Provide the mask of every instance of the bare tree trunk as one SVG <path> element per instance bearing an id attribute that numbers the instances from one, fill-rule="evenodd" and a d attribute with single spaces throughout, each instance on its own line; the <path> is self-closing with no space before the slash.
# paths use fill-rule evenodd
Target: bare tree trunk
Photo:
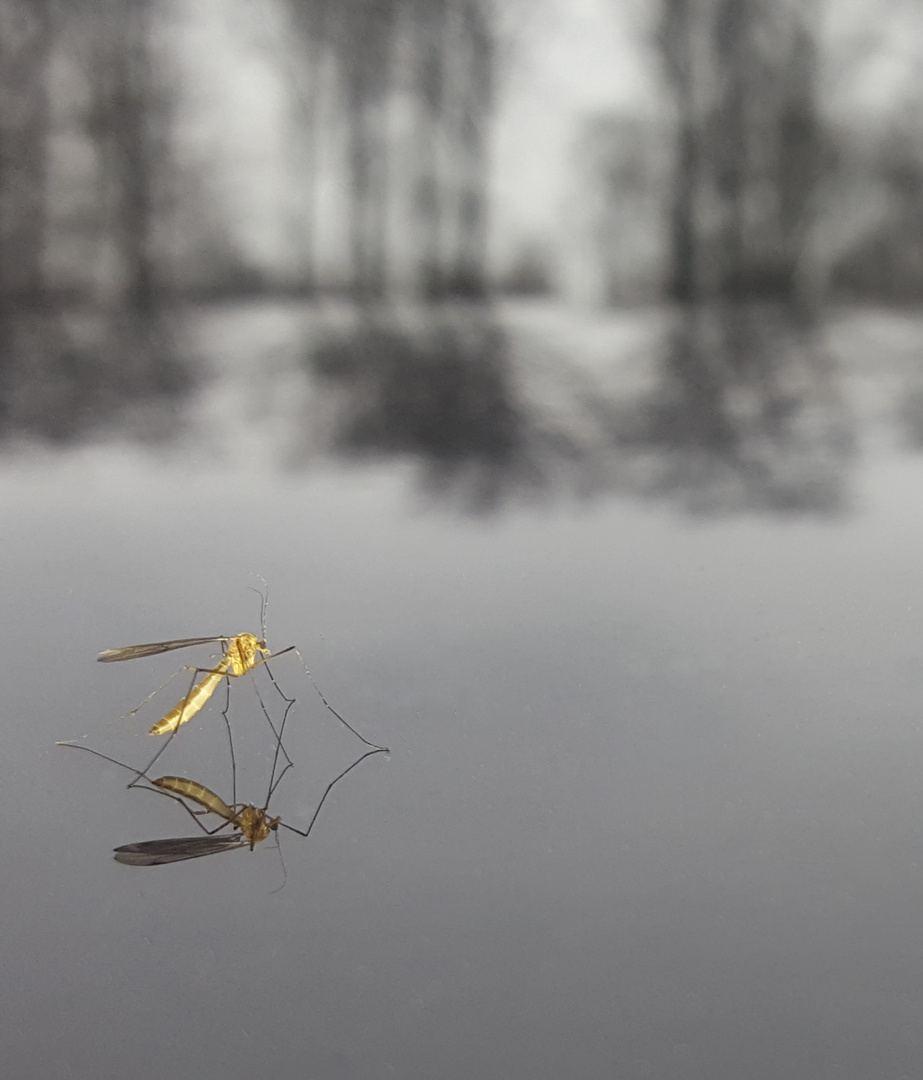
<path id="1" fill-rule="evenodd" d="M 815 208 L 821 172 L 821 131 L 818 96 L 819 61 L 816 41 L 809 23 L 811 12 L 809 4 L 807 10 L 799 10 L 792 44 L 790 70 L 779 120 L 779 228 L 781 256 L 790 280 L 792 297 L 797 304 L 810 306 L 813 288 L 806 272 L 806 251 L 812 240 L 811 221 Z"/>
<path id="2" fill-rule="evenodd" d="M 460 117 L 456 151 L 458 184 L 458 225 L 452 283 L 452 292 L 478 298 L 486 292 L 485 268 L 486 244 L 487 129 L 493 98 L 493 43 L 483 0 L 463 0 L 459 23 L 460 40 L 456 51 L 463 59 L 463 68 L 460 74 Z"/>
<path id="3" fill-rule="evenodd" d="M 750 0 L 722 0 L 716 14 L 714 28 L 716 67 L 719 83 L 718 100 L 712 124 L 712 138 L 715 186 L 722 210 L 722 220 L 715 246 L 718 265 L 716 287 L 721 296 L 732 296 L 746 291 L 748 280 L 747 251 L 745 241 L 745 202 L 748 191 L 748 156 L 751 134 L 747 126 L 756 120 L 748 108 L 754 73 L 749 69 L 747 45 L 752 34 Z"/>
<path id="4" fill-rule="evenodd" d="M 413 0 L 413 16 L 415 32 L 415 51 L 419 59 L 417 96 L 418 103 L 417 140 L 413 151 L 418 165 L 415 198 L 415 220 L 417 240 L 420 293 L 433 299 L 442 296 L 446 288 L 445 243 L 445 194 L 440 146 L 447 95 L 445 66 L 447 26 L 446 0 Z"/>
<path id="5" fill-rule="evenodd" d="M 700 184 L 700 129 L 696 106 L 694 68 L 694 23 L 693 0 L 663 0 L 658 38 L 667 78 L 676 109 L 676 134 L 670 217 L 670 260 L 667 289 L 670 298 L 680 302 L 694 302 L 699 296 L 698 266 L 699 262 L 698 224 L 696 218 L 697 197 Z"/>
<path id="6" fill-rule="evenodd" d="M 298 251 L 298 270 L 302 289 L 308 294 L 314 293 L 318 285 L 317 238 L 320 209 L 318 204 L 320 167 L 322 103 L 325 89 L 323 75 L 324 59 L 333 24 L 330 7 L 333 0 L 290 0 L 288 5 L 291 22 L 299 40 L 300 46 L 286 55 L 291 65 L 297 109 L 292 124 L 296 154 L 297 183 L 301 186 L 303 194 L 297 219 L 293 223 Z"/>
<path id="7" fill-rule="evenodd" d="M 103 183 L 103 215 L 122 275 L 121 296 L 131 309 L 144 312 L 152 309 L 165 280 L 155 235 L 166 208 L 166 184 L 169 173 L 168 137 L 170 117 L 168 94 L 154 58 L 152 36 L 157 0 L 134 0 L 126 4 L 116 0 L 95 10 L 98 31 L 94 45 L 96 56 L 91 75 L 95 134 Z"/>
<path id="8" fill-rule="evenodd" d="M 388 102 L 395 23 L 395 0 L 342 0 L 341 17 L 334 43 L 345 86 L 349 146 L 348 151 L 351 245 L 354 287 L 362 299 L 376 299 L 384 294 L 387 275 L 387 257 L 386 244 L 389 197 L 386 159 Z"/>

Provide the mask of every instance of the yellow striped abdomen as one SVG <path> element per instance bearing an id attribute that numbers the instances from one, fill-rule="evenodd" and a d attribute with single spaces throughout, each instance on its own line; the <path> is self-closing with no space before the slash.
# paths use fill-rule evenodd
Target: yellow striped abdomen
<path id="1" fill-rule="evenodd" d="M 157 787 L 181 796 L 197 803 L 208 811 L 217 815 L 231 822 L 235 821 L 235 812 L 217 795 L 200 783 L 181 777 L 165 776 L 150 781 Z"/>
<path id="2" fill-rule="evenodd" d="M 230 667 L 232 662 L 229 656 L 225 656 L 216 666 L 215 670 L 207 674 L 199 683 L 195 685 L 181 702 L 150 729 L 149 734 L 154 735 L 174 732 L 183 724 L 189 721 L 206 703 L 212 695 Z"/>

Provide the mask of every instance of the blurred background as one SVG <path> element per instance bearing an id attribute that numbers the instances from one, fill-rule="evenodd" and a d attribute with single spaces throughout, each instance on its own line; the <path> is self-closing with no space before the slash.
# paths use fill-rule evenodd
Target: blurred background
<path id="1" fill-rule="evenodd" d="M 788 3 L 783 0 L 508 2 L 413 0 L 208 0 L 194 4 L 147 0 L 131 4 L 6 0 L 3 11 L 3 295 L 16 301 L 145 309 L 168 302 L 261 296 L 343 296 L 367 302 L 478 299 L 496 296 L 562 298 L 598 306 L 673 300 L 759 299 L 807 303 L 835 299 L 910 301 L 918 295 L 920 50 L 917 7 L 908 0 Z"/>
<path id="2" fill-rule="evenodd" d="M 0 613 L 8 638 L 0 761 L 6 978 L 0 982 L 5 1076 L 108 1079 L 176 1074 L 212 1078 L 529 1078 L 913 1080 L 923 1074 L 921 655 L 923 651 L 923 8 L 911 0 L 0 0 Z M 207 653 L 97 666 L 98 650 L 159 639 L 260 630 L 253 587 L 269 593 L 266 635 L 276 651 L 296 643 L 333 706 L 390 754 L 368 759 L 335 789 L 308 841 L 283 837 L 286 877 L 271 841 L 250 852 L 149 869 L 115 865 L 113 846 L 195 831 L 173 803 L 125 790 L 122 769 L 53 744 L 71 737 L 140 768 L 154 753 L 144 732 L 178 697 L 178 678 L 136 717 L 117 720 L 183 663 L 207 664 Z M 295 763 L 269 808 L 303 829 L 328 781 L 363 750 L 323 708 L 293 653 L 272 668 L 296 704 L 285 737 Z M 232 796 L 220 691 L 157 764 Z M 272 749 L 247 676 L 229 689 L 240 799 L 262 802 Z"/>
<path id="3" fill-rule="evenodd" d="M 293 465 L 328 454 L 412 456 L 437 488 L 487 510 L 515 491 L 666 488 L 693 467 L 703 501 L 835 507 L 855 430 L 830 366 L 829 336 L 858 305 L 888 307 L 888 329 L 865 320 L 864 331 L 887 337 L 885 361 L 902 364 L 894 339 L 914 330 L 898 313 L 913 306 L 923 283 L 920 14 L 912 0 L 788 3 L 783 0 L 615 2 L 229 0 L 66 3 L 5 0 L 2 9 L 0 228 L 0 430 L 6 442 L 72 443 L 121 436 L 154 444 L 192 437 L 256 442 L 268 463 Z M 914 380 L 902 419 L 915 439 L 923 404 Z"/>

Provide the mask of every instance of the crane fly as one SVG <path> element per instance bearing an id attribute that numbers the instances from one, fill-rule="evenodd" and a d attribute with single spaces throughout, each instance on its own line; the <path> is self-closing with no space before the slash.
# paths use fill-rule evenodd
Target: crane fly
<path id="1" fill-rule="evenodd" d="M 354 735 L 368 747 L 380 751 L 384 749 L 366 739 L 331 706 L 319 688 L 296 646 L 292 645 L 275 653 L 270 651 L 265 641 L 250 633 L 244 633 L 233 637 L 217 636 L 171 640 L 102 650 L 97 657 L 98 662 L 115 662 L 151 656 L 184 648 L 207 644 L 221 643 L 224 649 L 224 657 L 212 668 L 195 668 L 192 684 L 185 697 L 150 729 L 149 735 L 173 734 L 203 708 L 224 678 L 238 677 L 264 664 L 270 678 L 283 700 L 289 701 L 276 682 L 268 665 L 268 660 L 293 652 L 297 655 L 316 692 L 327 709 Z M 204 678 L 195 684 L 195 674 L 204 674 Z M 282 752 L 291 765 L 286 752 L 282 747 Z M 155 695 L 155 690 L 141 705 Z"/>
<path id="2" fill-rule="evenodd" d="M 181 725 L 187 722 L 200 711 L 212 696 L 222 680 L 238 677 L 265 663 L 270 680 L 282 699 L 290 706 L 294 700 L 287 697 L 277 683 L 267 662 L 271 658 L 292 651 L 293 646 L 273 655 L 264 641 L 249 632 L 232 637 L 217 636 L 170 640 L 103 650 L 97 657 L 98 662 L 114 662 L 156 655 L 178 649 L 207 644 L 221 643 L 225 653 L 214 668 L 193 668 L 193 676 L 188 690 L 183 699 L 149 730 L 150 735 L 167 734 L 169 738 L 152 758 L 144 772 L 151 768 L 167 747 Z M 289 766 L 293 763 L 279 738 L 279 734 L 263 702 L 258 686 L 253 683 L 264 715 Z M 126 715 L 132 715 L 181 672 L 176 672 L 163 685 L 147 696 L 142 703 Z M 227 712 L 228 697 L 222 714 L 228 731 L 232 764 L 234 755 Z M 204 673 L 205 677 L 196 683 L 196 675 Z M 139 782 L 137 777 L 128 786 L 134 786 Z"/>
<path id="3" fill-rule="evenodd" d="M 249 843 L 250 849 L 276 831 L 281 823 L 280 817 L 270 818 L 265 808 L 258 808 L 250 804 L 227 804 L 217 795 L 202 784 L 182 777 L 164 776 L 149 782 L 164 793 L 173 792 L 192 815 L 214 813 L 225 821 L 218 829 L 231 825 L 237 831 L 232 834 L 217 835 L 217 829 L 202 836 L 140 842 L 119 847 L 114 850 L 115 861 L 130 865 L 155 865 L 195 858 L 243 847 Z M 184 799 L 199 804 L 203 809 L 196 811 L 189 808 Z"/>
<path id="4" fill-rule="evenodd" d="M 292 765 L 288 763 L 276 777 L 281 745 L 281 736 L 293 700 L 287 708 L 280 724 L 279 734 L 265 806 L 259 807 L 251 803 L 227 803 L 203 784 L 183 777 L 169 776 L 154 778 L 90 747 L 70 742 L 57 744 L 82 749 L 136 774 L 132 786 L 164 795 L 180 804 L 199 826 L 204 835 L 145 841 L 124 845 L 114 849 L 114 859 L 124 864 L 140 866 L 158 865 L 196 858 L 255 845 L 282 828 L 301 836 L 308 837 L 328 796 L 337 783 L 369 756 L 388 751 L 383 746 L 369 749 L 340 773 L 327 785 L 305 830 L 298 829 L 269 814 L 268 805 L 282 778 Z M 223 819 L 214 829 L 208 829 L 199 819 L 208 813 Z M 233 833 L 218 835 L 229 826 L 233 829 Z M 141 786 L 142 779 L 152 786 Z"/>
<path id="5" fill-rule="evenodd" d="M 127 865 L 150 866 L 188 860 L 248 846 L 252 851 L 256 844 L 282 828 L 303 837 L 308 837 L 327 797 L 336 784 L 368 757 L 386 751 L 381 748 L 368 750 L 329 783 L 315 809 L 306 829 L 299 829 L 269 815 L 268 806 L 258 807 L 252 804 L 227 804 L 216 794 L 197 782 L 181 777 L 167 776 L 151 779 L 154 789 L 175 799 L 194 817 L 205 835 L 145 841 L 124 845 L 114 849 L 114 860 Z M 199 814 L 213 813 L 225 820 L 211 832 L 197 819 Z M 194 811 L 185 803 L 186 799 L 199 804 L 204 809 Z M 236 831 L 231 834 L 217 835 L 229 825 Z"/>
<path id="6" fill-rule="evenodd" d="M 171 734 L 198 713 L 212 696 L 223 678 L 240 676 L 262 664 L 272 657 L 292 650 L 288 649 L 273 655 L 264 641 L 249 632 L 232 637 L 218 636 L 172 640 L 103 650 L 97 657 L 98 662 L 115 662 L 151 656 L 184 648 L 220 642 L 225 651 L 221 660 L 211 669 L 193 669 L 197 673 L 205 673 L 205 678 L 191 686 L 185 697 L 150 729 L 149 735 Z"/>

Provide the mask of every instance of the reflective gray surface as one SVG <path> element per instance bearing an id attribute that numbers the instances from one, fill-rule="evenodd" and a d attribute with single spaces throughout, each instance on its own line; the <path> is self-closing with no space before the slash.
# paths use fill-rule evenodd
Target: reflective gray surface
<path id="1" fill-rule="evenodd" d="M 200 357 L 199 383 L 171 410 L 172 437 L 138 445 L 113 426 L 63 450 L 17 442 L 0 464 L 0 546 L 7 653 L 2 787 L 5 1075 L 56 1077 L 545 1077 L 912 1077 L 922 1066 L 921 659 L 923 644 L 921 465 L 914 425 L 919 331 L 912 317 L 840 314 L 785 348 L 773 337 L 753 380 L 728 361 L 722 378 L 670 381 L 671 356 L 702 332 L 712 373 L 720 327 L 683 335 L 662 311 L 575 324 L 558 311 L 519 308 L 409 331 L 342 329 L 346 319 L 256 307 L 194 318 L 183 329 L 181 352 Z M 296 642 L 333 706 L 392 755 L 368 760 L 335 790 L 310 839 L 282 836 L 286 881 L 273 845 L 154 869 L 117 866 L 112 847 L 195 830 L 169 801 L 125 789 L 120 769 L 53 743 L 71 737 L 138 764 L 150 750 L 144 731 L 180 694 L 178 678 L 135 718 L 116 719 L 196 653 L 103 667 L 93 660 L 101 648 L 161 638 L 258 630 L 260 574 L 270 585 L 267 637 L 275 649 Z M 319 704 L 296 659 L 273 665 L 279 683 L 298 698 L 287 741 L 296 764 L 271 808 L 302 827 L 327 781 L 358 748 Z M 215 705 L 177 737 L 163 766 L 228 790 L 227 746 Z M 242 755 L 239 798 L 261 800 L 268 739 L 248 685 L 232 686 L 231 711 Z M 435 356 L 443 365 L 436 403 L 424 373 Z M 363 340 L 378 351 L 374 377 L 362 368 Z"/>

